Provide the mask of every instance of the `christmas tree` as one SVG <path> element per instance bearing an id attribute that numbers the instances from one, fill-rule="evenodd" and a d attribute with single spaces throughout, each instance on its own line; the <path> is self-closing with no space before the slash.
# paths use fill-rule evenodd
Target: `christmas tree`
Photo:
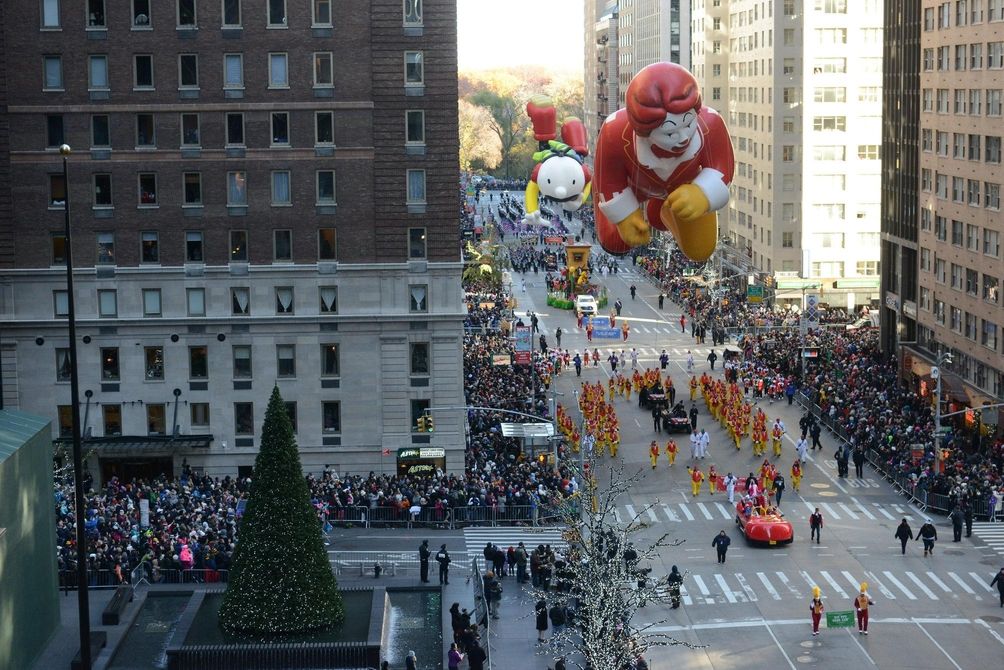
<path id="1" fill-rule="evenodd" d="M 342 599 L 323 544 L 319 520 L 310 502 L 309 490 L 303 474 L 290 418 L 278 388 L 274 388 L 268 406 L 262 432 L 261 447 L 255 463 L 250 496 L 241 522 L 228 585 L 219 614 L 220 625 L 229 632 L 288 633 L 337 626 L 344 618 Z"/>

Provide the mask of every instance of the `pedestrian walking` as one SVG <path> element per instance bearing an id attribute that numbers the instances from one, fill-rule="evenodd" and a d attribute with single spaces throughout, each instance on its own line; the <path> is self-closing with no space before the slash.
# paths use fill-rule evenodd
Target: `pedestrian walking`
<path id="1" fill-rule="evenodd" d="M 546 641 L 546 636 L 545 634 L 548 629 L 548 608 L 545 600 L 542 599 L 537 601 L 535 606 L 536 618 L 536 629 L 538 633 L 538 643 L 542 643 Z"/>
<path id="2" fill-rule="evenodd" d="M 909 525 L 906 518 L 903 518 L 896 531 L 894 537 L 900 540 L 901 544 L 901 554 L 905 555 L 905 551 L 908 541 L 915 539 L 912 530 Z"/>
<path id="3" fill-rule="evenodd" d="M 449 565 L 451 561 L 445 542 L 437 553 L 435 558 L 439 564 L 439 583 L 447 585 L 449 584 Z"/>
<path id="4" fill-rule="evenodd" d="M 676 444 L 675 440 L 671 439 L 665 444 L 665 453 L 669 463 L 670 468 L 674 465 L 678 451 L 678 448 Z"/>
<path id="5" fill-rule="evenodd" d="M 428 583 L 429 561 L 431 556 L 431 552 L 428 546 L 428 540 L 424 540 L 419 548 L 420 570 L 420 579 L 422 583 Z"/>
<path id="6" fill-rule="evenodd" d="M 573 360 L 574 365 L 576 372 L 576 376 L 581 378 L 582 366 L 582 360 L 579 354 L 577 352 Z"/>
<path id="7" fill-rule="evenodd" d="M 623 306 L 622 302 L 619 298 L 614 302 L 614 307 L 616 312 L 616 316 L 620 316 L 621 314 L 622 306 Z"/>
<path id="8" fill-rule="evenodd" d="M 810 612 L 812 624 L 813 636 L 818 636 L 820 623 L 824 609 L 824 606 L 820 596 L 821 594 L 820 589 L 817 585 L 812 588 L 813 597 L 810 603 Z"/>
<path id="9" fill-rule="evenodd" d="M 810 528 L 810 543 L 814 538 L 818 545 L 820 542 L 821 530 L 823 526 L 823 517 L 818 507 L 817 507 L 813 513 L 809 516 Z"/>
<path id="10" fill-rule="evenodd" d="M 719 534 L 715 536 L 712 542 L 712 546 L 716 548 L 717 556 L 717 564 L 724 564 L 726 561 L 726 556 L 728 548 L 731 542 L 731 540 L 723 528 Z"/>
<path id="11" fill-rule="evenodd" d="M 933 555 L 934 545 L 937 540 L 937 533 L 936 529 L 932 523 L 930 518 L 927 518 L 917 533 L 917 539 L 922 539 L 924 546 L 924 556 Z"/>
<path id="12" fill-rule="evenodd" d="M 695 427 L 693 427 L 692 432 L 689 439 L 690 443 L 691 453 L 691 459 L 696 459 L 699 452 L 700 436 Z"/>
<path id="13" fill-rule="evenodd" d="M 735 487 L 737 482 L 736 478 L 730 471 L 725 478 L 724 482 L 730 504 L 735 504 L 734 496 L 735 492 Z"/>
<path id="14" fill-rule="evenodd" d="M 658 306 L 659 310 L 662 310 L 664 306 L 665 295 L 661 291 L 658 297 Z"/>
<path id="15" fill-rule="evenodd" d="M 710 443 L 710 437 L 706 430 L 707 429 L 702 429 L 700 436 L 699 443 L 699 456 L 702 460 L 706 457 L 707 453 Z"/>
<path id="16" fill-rule="evenodd" d="M 409 650 L 405 660 L 405 670 L 418 670 L 418 663 L 416 655 L 413 650 Z"/>
<path id="17" fill-rule="evenodd" d="M 563 603 L 557 603 L 549 609 L 549 616 L 552 633 L 552 639 L 557 638 L 564 629 L 567 617 L 566 608 Z"/>
<path id="18" fill-rule="evenodd" d="M 778 507 L 780 507 L 783 493 L 785 489 L 785 478 L 779 473 L 774 479 L 772 483 L 775 496 L 775 502 Z"/>
<path id="19" fill-rule="evenodd" d="M 822 445 L 820 441 L 821 433 L 821 428 L 818 422 L 813 420 L 810 425 L 808 433 L 812 440 L 811 446 L 812 450 L 818 449 L 822 450 Z"/>
<path id="20" fill-rule="evenodd" d="M 874 602 L 867 593 L 868 584 L 865 582 L 860 583 L 860 593 L 854 600 L 859 634 L 868 635 L 869 605 L 873 605 Z"/>
<path id="21" fill-rule="evenodd" d="M 632 284 L 629 289 L 630 291 L 631 299 L 634 300 L 636 296 L 636 285 Z"/>
<path id="22" fill-rule="evenodd" d="M 653 470 L 656 469 L 658 458 L 660 454 L 660 450 L 657 443 L 654 439 L 650 444 L 650 455 L 651 467 Z"/>
<path id="23" fill-rule="evenodd" d="M 692 404 L 689 414 L 690 423 L 693 430 L 696 430 L 697 426 L 698 411 L 696 405 Z"/>
<path id="24" fill-rule="evenodd" d="M 949 517 L 952 523 L 953 531 L 953 542 L 957 543 L 961 542 L 963 527 L 963 514 L 959 506 L 957 504 L 950 514 Z"/>
<path id="25" fill-rule="evenodd" d="M 452 643 L 448 654 L 448 670 L 459 670 L 459 667 L 465 657 L 460 651 L 456 642 Z"/>
<path id="26" fill-rule="evenodd" d="M 687 352 L 687 356 L 686 369 L 688 374 L 692 374 L 694 366 L 694 358 L 692 353 L 689 349 Z"/>
<path id="27" fill-rule="evenodd" d="M 690 474 L 693 496 L 696 497 L 699 495 L 701 485 L 704 480 L 704 473 L 696 466 L 691 469 Z"/>
<path id="28" fill-rule="evenodd" d="M 556 346 L 560 349 L 561 345 L 562 330 L 559 326 L 555 331 Z"/>
<path id="29" fill-rule="evenodd" d="M 796 449 L 800 461 L 805 462 L 808 449 L 809 445 L 805 437 L 801 437 L 796 444 Z"/>
<path id="30" fill-rule="evenodd" d="M 855 466 L 856 474 L 856 478 L 863 478 L 863 466 L 865 462 L 865 451 L 859 446 L 854 449 L 852 459 Z"/>
<path id="31" fill-rule="evenodd" d="M 475 639 L 471 646 L 467 649 L 468 666 L 469 670 L 484 670 L 484 664 L 487 659 L 487 653 L 481 645 L 479 640 Z"/>
<path id="32" fill-rule="evenodd" d="M 498 610 L 500 603 L 503 590 L 493 571 L 487 571 L 484 576 L 484 591 L 489 613 L 493 619 L 499 619 Z"/>
<path id="33" fill-rule="evenodd" d="M 668 366 L 669 358 L 668 354 L 664 348 L 659 356 L 660 368 L 661 370 L 665 370 Z"/>
<path id="34" fill-rule="evenodd" d="M 680 597 L 683 578 L 679 572 L 677 566 L 673 565 L 670 573 L 667 578 L 667 585 L 669 589 L 673 610 L 680 607 L 681 598 Z"/>
<path id="35" fill-rule="evenodd" d="M 710 364 L 710 369 L 713 371 L 715 368 L 715 364 L 718 358 L 718 356 L 714 350 L 712 349 L 707 358 L 707 359 Z"/>
<path id="36" fill-rule="evenodd" d="M 686 320 L 685 315 L 681 314 L 679 321 L 681 329 L 681 332 L 686 332 Z"/>
<path id="37" fill-rule="evenodd" d="M 991 587 L 996 586 L 998 590 L 1000 599 L 1000 607 L 1004 608 L 1004 567 L 1001 567 L 1000 571 L 996 574 L 990 584 Z"/>

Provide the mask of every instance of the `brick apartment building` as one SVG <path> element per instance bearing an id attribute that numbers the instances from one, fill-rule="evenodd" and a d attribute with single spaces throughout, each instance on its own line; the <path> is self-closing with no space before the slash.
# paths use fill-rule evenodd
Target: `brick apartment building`
<path id="1" fill-rule="evenodd" d="M 217 475 L 246 473 L 254 461 L 268 395 L 276 383 L 290 407 L 305 468 L 314 472 L 328 465 L 343 472 L 395 471 L 397 450 L 422 445 L 423 457 L 452 471 L 463 467 L 463 412 L 436 414 L 434 434 L 415 433 L 416 420 L 428 407 L 462 405 L 462 302 L 456 218 L 458 180 L 456 9 L 454 0 L 42 0 L 0 4 L 0 385 L 5 406 L 53 418 L 54 437 L 70 435 L 63 210 L 70 194 L 81 400 L 90 466 L 104 477 L 179 470 L 183 461 Z M 58 147 L 65 142 L 73 148 L 65 183 Z"/>

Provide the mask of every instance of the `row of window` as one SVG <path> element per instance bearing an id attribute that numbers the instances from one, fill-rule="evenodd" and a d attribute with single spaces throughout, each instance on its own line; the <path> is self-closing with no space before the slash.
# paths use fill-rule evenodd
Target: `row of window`
<path id="1" fill-rule="evenodd" d="M 143 409 L 145 416 L 147 434 L 153 436 L 164 436 L 174 432 L 167 429 L 167 403 L 143 403 Z M 242 437 L 255 435 L 254 406 L 252 402 L 234 402 L 233 407 L 234 435 Z M 101 403 L 103 436 L 118 436 L 123 434 L 123 405 L 115 403 Z M 341 432 L 340 401 L 321 401 L 320 406 L 321 431 L 325 435 L 334 435 Z M 210 404 L 205 402 L 187 402 L 190 412 L 190 427 L 193 432 L 210 432 Z M 67 438 L 72 436 L 72 409 L 70 405 L 58 405 L 57 410 L 57 420 L 60 437 Z M 298 432 L 298 402 L 285 402 L 294 432 Z"/>
<path id="2" fill-rule="evenodd" d="M 178 90 L 200 90 L 200 62 L 198 54 L 188 53 L 177 55 L 176 84 Z M 133 61 L 131 91 L 156 91 L 154 60 L 154 54 L 134 54 Z M 88 90 L 106 92 L 112 90 L 109 57 L 103 54 L 88 55 Z M 246 89 L 244 53 L 224 53 L 223 58 L 223 89 L 236 91 Z M 281 52 L 267 54 L 268 89 L 290 89 L 290 58 L 288 53 Z M 313 52 L 312 57 L 312 84 L 314 88 L 334 88 L 333 52 Z M 43 55 L 43 91 L 65 91 L 63 56 L 56 54 Z M 404 51 L 404 85 L 419 86 L 424 85 L 424 56 L 422 51 Z M 301 71 L 295 66 L 293 72 Z"/>
<path id="3" fill-rule="evenodd" d="M 928 168 L 921 168 L 921 191 L 935 194 L 937 198 L 974 207 L 981 207 L 981 184 L 979 180 L 953 176 L 949 182 L 949 175 L 938 172 L 933 172 Z M 989 182 L 982 182 L 983 194 L 982 206 L 989 210 L 1000 211 L 1000 184 Z M 922 226 L 925 222 L 922 213 Z M 929 219 L 926 223 L 931 224 Z M 999 160 L 990 162 L 1001 162 Z"/>
<path id="4" fill-rule="evenodd" d="M 927 153 L 936 153 L 941 156 L 963 160 L 978 161 L 982 160 L 988 163 L 1001 164 L 1001 136 L 982 136 L 978 134 L 954 133 L 950 136 L 947 131 L 935 131 L 929 128 L 923 128 L 921 134 L 922 150 Z"/>
<path id="5" fill-rule="evenodd" d="M 922 247 L 920 265 L 921 271 L 933 274 L 937 283 L 950 286 L 954 290 L 964 292 L 973 297 L 978 297 L 990 304 L 995 305 L 1000 304 L 999 286 L 999 277 L 983 272 L 982 279 L 979 271 L 946 261 L 946 259 L 940 258 L 930 250 Z"/>
<path id="6" fill-rule="evenodd" d="M 152 30 L 154 26 L 154 8 L 159 12 L 166 11 L 165 5 L 173 4 L 172 12 L 176 28 L 180 30 L 193 30 L 199 28 L 200 7 L 209 15 L 208 20 L 219 20 L 221 28 L 228 29 L 242 28 L 244 24 L 244 7 L 250 6 L 252 12 L 257 12 L 257 7 L 263 7 L 266 28 L 275 29 L 285 29 L 299 17 L 289 14 L 290 4 L 295 10 L 303 4 L 286 0 L 177 0 L 173 3 L 167 3 L 160 0 L 131 0 L 127 19 L 132 30 Z M 112 16 L 108 9 L 111 0 L 84 0 L 85 26 L 89 30 L 107 30 Z M 78 2 L 62 0 L 40 0 L 40 25 L 43 30 L 57 30 L 63 27 L 62 9 L 64 4 L 72 8 Z M 309 7 L 310 26 L 316 28 L 333 27 L 333 0 L 306 0 Z M 403 0 L 403 22 L 405 26 L 423 26 L 423 0 Z M 219 13 L 215 13 L 215 7 L 220 7 Z"/>
<path id="7" fill-rule="evenodd" d="M 947 309 L 944 301 L 936 297 L 932 298 L 932 291 L 921 286 L 921 308 L 934 314 L 935 319 L 938 324 L 949 327 L 953 331 L 996 352 L 999 347 L 1000 341 L 999 336 L 1000 328 L 995 322 L 981 318 L 976 315 L 957 307 L 949 305 Z"/>
<path id="8" fill-rule="evenodd" d="M 954 25 L 953 20 L 952 2 L 942 2 L 936 7 L 928 7 L 924 9 L 924 32 L 951 28 L 953 25 L 959 27 L 984 23 L 984 0 L 956 0 L 954 4 Z M 988 22 L 1004 21 L 1004 0 L 986 0 L 986 17 Z"/>
<path id="9" fill-rule="evenodd" d="M 173 204 L 178 202 L 172 198 L 166 201 L 162 198 L 158 172 L 138 172 L 136 178 L 135 204 L 139 208 L 158 208 L 162 204 Z M 226 172 L 226 206 L 232 208 L 240 208 L 241 213 L 249 206 L 248 175 L 243 169 Z M 289 207 L 293 205 L 293 185 L 291 170 L 273 170 L 269 177 L 270 205 L 274 207 Z M 180 203 L 182 207 L 202 207 L 205 205 L 202 172 L 182 172 L 180 187 Z M 113 178 L 111 173 L 93 173 L 91 180 L 91 201 L 93 209 L 114 209 L 116 200 L 113 191 Z M 314 205 L 320 207 L 331 207 L 336 205 L 335 170 L 316 170 L 313 174 Z M 426 203 L 426 171 L 422 169 L 406 169 L 405 174 L 406 203 L 410 205 L 422 205 Z M 60 173 L 48 174 L 48 204 L 50 209 L 64 209 L 67 195 L 65 174 Z"/>
<path id="10" fill-rule="evenodd" d="M 984 66 L 984 43 L 970 43 L 947 46 L 924 48 L 922 53 L 923 69 L 926 72 L 940 71 L 945 72 L 951 71 L 982 70 Z M 991 70 L 1004 69 L 1004 41 L 986 42 L 986 67 Z"/>
<path id="11" fill-rule="evenodd" d="M 119 289 L 98 289 L 96 294 L 97 300 L 97 317 L 102 318 L 117 318 L 130 316 L 119 314 Z M 252 312 L 252 293 L 249 286 L 230 287 L 229 316 L 250 316 Z M 296 313 L 295 289 L 289 285 L 274 288 L 274 310 L 266 308 L 267 313 L 283 316 L 290 316 Z M 223 314 L 207 313 L 206 288 L 185 288 L 186 315 L 190 317 L 221 316 Z M 164 313 L 163 290 L 159 288 L 141 288 L 142 317 L 151 318 L 162 317 Z M 334 315 L 338 313 L 338 289 L 334 286 L 318 286 L 317 291 L 318 314 Z M 428 284 L 409 284 L 409 311 L 413 313 L 423 313 L 428 311 Z M 66 290 L 54 290 L 53 295 L 54 317 L 59 318 L 68 316 L 68 296 Z"/>
<path id="12" fill-rule="evenodd" d="M 983 254 L 993 258 L 1000 257 L 1000 231 L 990 228 L 983 228 L 981 238 L 979 226 L 956 220 L 950 220 L 943 216 L 933 214 L 931 210 L 925 207 L 921 209 L 921 230 L 934 233 L 935 237 L 940 241 L 948 241 L 950 232 L 952 245 L 965 248 L 970 251 Z"/>
<path id="13" fill-rule="evenodd" d="M 936 89 L 924 88 L 922 92 L 922 111 L 931 113 L 982 116 L 984 112 L 983 101 L 985 92 L 986 108 L 986 117 L 1000 117 L 1004 108 L 1004 89 L 953 89 Z"/>

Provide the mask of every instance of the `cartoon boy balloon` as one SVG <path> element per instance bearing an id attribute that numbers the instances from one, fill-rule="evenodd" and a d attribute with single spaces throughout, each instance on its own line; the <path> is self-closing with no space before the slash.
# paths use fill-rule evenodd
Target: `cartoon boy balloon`
<path id="1" fill-rule="evenodd" d="M 575 117 L 568 117 L 562 122 L 561 135 L 562 141 L 557 141 L 557 128 L 556 109 L 549 96 L 535 94 L 527 104 L 526 109 L 533 125 L 535 139 L 539 142 L 539 151 L 533 154 L 536 164 L 525 192 L 525 209 L 528 223 L 543 223 L 540 217 L 539 198 L 544 195 L 559 203 L 564 211 L 576 211 L 589 196 L 591 174 L 589 168 L 583 163 L 588 151 L 586 130 L 582 121 Z"/>
<path id="2" fill-rule="evenodd" d="M 705 261 L 714 251 L 717 240 L 717 212 L 727 204 L 734 171 L 734 157 L 730 138 L 722 118 L 715 110 L 703 105 L 697 81 L 689 71 L 675 63 L 659 62 L 645 67 L 633 78 L 626 92 L 626 107 L 608 117 L 601 128 L 595 154 L 594 196 L 596 225 L 601 245 L 609 253 L 622 254 L 651 240 L 650 226 L 671 232 L 684 255 L 695 261 Z"/>

